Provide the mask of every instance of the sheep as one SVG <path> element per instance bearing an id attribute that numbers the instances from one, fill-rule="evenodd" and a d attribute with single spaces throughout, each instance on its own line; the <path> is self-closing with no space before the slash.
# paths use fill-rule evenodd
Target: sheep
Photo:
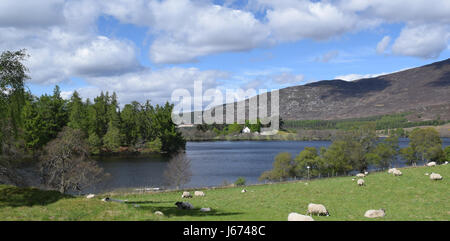
<path id="1" fill-rule="evenodd" d="M 402 172 L 401 171 L 396 169 L 395 171 L 394 169 L 393 175 L 396 176 L 401 176 L 402 174 Z"/>
<path id="2" fill-rule="evenodd" d="M 385 211 L 384 209 L 381 209 L 377 210 L 367 210 L 364 215 L 365 217 L 369 218 L 373 218 L 384 217 L 385 215 Z"/>
<path id="3" fill-rule="evenodd" d="M 180 209 L 188 209 L 186 210 L 194 209 L 194 206 L 191 204 L 187 202 L 176 202 L 175 205 Z"/>
<path id="4" fill-rule="evenodd" d="M 288 221 L 314 221 L 314 220 L 311 216 L 303 215 L 293 212 L 288 215 Z"/>
<path id="5" fill-rule="evenodd" d="M 248 191 L 246 189 L 242 189 L 241 193 L 244 193 Z"/>
<path id="6" fill-rule="evenodd" d="M 391 174 L 396 170 L 398 169 L 395 168 L 390 168 L 388 171 L 389 174 Z"/>
<path id="7" fill-rule="evenodd" d="M 159 211 L 156 211 L 154 214 L 158 216 L 164 216 L 163 212 Z"/>
<path id="8" fill-rule="evenodd" d="M 431 167 L 436 166 L 436 162 L 430 162 L 426 163 L 426 166 Z"/>
<path id="9" fill-rule="evenodd" d="M 364 186 L 365 185 L 365 181 L 363 179 L 359 179 L 358 178 L 357 183 L 359 186 Z"/>
<path id="10" fill-rule="evenodd" d="M 446 161 L 441 165 L 446 165 L 450 162 Z"/>
<path id="11" fill-rule="evenodd" d="M 88 199 L 90 199 L 95 197 L 95 195 L 94 194 L 90 194 L 85 197 Z"/>
<path id="12" fill-rule="evenodd" d="M 365 177 L 365 174 L 363 173 L 359 173 L 355 176 L 361 178 Z"/>
<path id="13" fill-rule="evenodd" d="M 200 211 L 203 212 L 210 212 L 211 210 L 211 208 L 201 208 Z"/>
<path id="14" fill-rule="evenodd" d="M 443 177 L 439 174 L 437 173 L 431 173 L 430 175 L 430 179 L 433 180 L 442 180 Z"/>
<path id="15" fill-rule="evenodd" d="M 205 193 L 202 191 L 195 191 L 194 194 L 194 196 L 205 196 Z"/>
<path id="16" fill-rule="evenodd" d="M 366 171 L 364 173 L 366 176 L 370 173 Z"/>
<path id="17" fill-rule="evenodd" d="M 353 178 L 352 177 L 352 181 L 355 181 L 357 179 Z"/>
<path id="18" fill-rule="evenodd" d="M 185 198 L 192 198 L 192 194 L 191 196 L 190 192 L 183 192 L 182 196 L 180 197 Z"/>
<path id="19" fill-rule="evenodd" d="M 308 206 L 307 214 L 310 215 L 328 216 L 330 216 L 328 211 L 327 210 L 324 205 L 320 204 L 318 204 L 310 203 Z"/>

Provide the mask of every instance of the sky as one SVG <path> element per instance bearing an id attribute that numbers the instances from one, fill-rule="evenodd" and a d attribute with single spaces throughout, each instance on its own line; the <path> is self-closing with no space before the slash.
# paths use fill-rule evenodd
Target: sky
<path id="1" fill-rule="evenodd" d="M 347 81 L 384 74 L 419 66 L 450 58 L 450 0 L 325 0 L 321 1 L 303 0 L 249 0 L 245 1 L 225 0 L 111 0 L 105 1 L 83 0 L 46 0 L 32 1 L 0 0 L 0 51 L 26 49 L 29 56 L 25 63 L 29 70 L 28 88 L 34 95 L 51 94 L 55 85 L 59 85 L 64 98 L 69 98 L 75 89 L 84 98 L 92 98 L 99 95 L 101 91 L 116 92 L 122 105 L 135 100 L 141 102 L 148 99 L 159 104 L 171 99 L 172 91 L 183 87 L 193 93 L 194 81 L 202 81 L 203 89 L 216 88 L 220 90 L 241 88 L 276 89 L 318 81 L 339 78 Z"/>

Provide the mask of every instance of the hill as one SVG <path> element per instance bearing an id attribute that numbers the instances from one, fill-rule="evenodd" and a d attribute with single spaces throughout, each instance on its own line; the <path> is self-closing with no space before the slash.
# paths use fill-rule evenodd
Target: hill
<path id="1" fill-rule="evenodd" d="M 324 80 L 304 85 L 294 86 L 281 89 L 279 93 L 280 101 L 280 115 L 285 120 L 328 120 L 358 118 L 380 115 L 409 112 L 408 120 L 412 121 L 435 120 L 450 120 L 450 59 L 419 67 L 371 78 L 360 79 L 355 81 L 333 80 Z"/>
<path id="2" fill-rule="evenodd" d="M 196 197 L 186 200 L 194 205 L 195 210 L 180 210 L 173 204 L 178 201 L 187 201 L 181 198 L 181 191 L 164 192 L 149 194 L 114 194 L 112 198 L 128 200 L 127 203 L 104 202 L 100 200 L 101 196 L 90 199 L 82 197 L 75 197 L 63 196 L 56 192 L 0 185 L 0 220 L 169 220 L 287 220 L 287 215 L 291 212 L 305 213 L 309 202 L 325 204 L 330 213 L 331 217 L 314 217 L 315 220 L 370 220 L 363 216 L 366 210 L 384 208 L 387 216 L 378 220 L 450 220 L 450 192 L 449 188 L 450 164 L 433 167 L 402 168 L 403 176 L 395 177 L 386 172 L 372 173 L 365 178 L 366 186 L 360 187 L 349 177 L 326 178 L 310 181 L 307 186 L 304 181 L 249 186 L 245 187 L 249 192 L 244 193 L 240 192 L 242 188 L 221 188 L 204 190 L 206 197 Z M 440 181 L 432 181 L 423 173 L 427 173 L 436 172 L 441 174 L 444 178 Z M 209 207 L 213 210 L 207 214 L 199 211 L 200 207 Z M 164 217 L 154 216 L 154 211 L 163 211 Z"/>

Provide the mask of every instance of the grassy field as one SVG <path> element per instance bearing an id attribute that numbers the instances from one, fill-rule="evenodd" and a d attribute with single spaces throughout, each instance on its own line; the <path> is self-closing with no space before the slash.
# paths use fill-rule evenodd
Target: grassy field
<path id="1" fill-rule="evenodd" d="M 104 196 L 97 196 L 93 199 L 61 195 L 56 192 L 25 188 L 19 188 L 8 186 L 0 186 L 0 220 L 287 220 L 287 215 L 291 212 L 305 213 L 309 202 L 325 204 L 330 213 L 331 217 L 313 217 L 317 220 L 370 220 L 363 216 L 366 210 L 384 208 L 387 216 L 377 220 L 450 220 L 450 188 L 449 184 L 450 170 L 450 164 L 446 166 L 407 168 L 402 169 L 403 176 L 396 177 L 386 173 L 373 173 L 365 178 L 366 186 L 360 187 L 349 177 L 331 178 L 311 181 L 307 184 L 303 182 L 295 182 L 249 186 L 245 188 L 249 191 L 245 193 L 240 192 L 242 188 L 225 188 L 204 190 L 206 197 L 196 197 L 187 200 L 181 198 L 181 191 L 166 192 L 150 194 L 115 194 L 111 198 L 128 200 L 128 203 L 103 202 L 99 200 Z M 177 201 L 187 201 L 195 205 L 195 210 L 178 210 L 174 204 Z M 440 181 L 432 181 L 424 174 L 433 172 L 440 173 L 444 178 Z M 203 207 L 211 207 L 212 211 L 208 213 L 203 213 L 198 210 Z M 166 215 L 162 217 L 153 215 L 154 211 L 161 211 Z"/>

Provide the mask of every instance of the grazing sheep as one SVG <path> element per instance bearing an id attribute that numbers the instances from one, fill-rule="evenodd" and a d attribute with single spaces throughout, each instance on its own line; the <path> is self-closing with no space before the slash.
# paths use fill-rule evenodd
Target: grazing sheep
<path id="1" fill-rule="evenodd" d="M 202 191 L 195 191 L 194 194 L 194 196 L 205 196 L 205 193 Z"/>
<path id="2" fill-rule="evenodd" d="M 288 221 L 313 221 L 315 220 L 311 217 L 306 215 L 303 215 L 293 212 L 288 215 Z"/>
<path id="3" fill-rule="evenodd" d="M 448 163 L 448 161 L 446 161 L 441 165 L 447 165 Z"/>
<path id="4" fill-rule="evenodd" d="M 385 211 L 384 209 L 381 209 L 377 210 L 367 210 L 364 215 L 365 217 L 369 218 L 373 218 L 384 217 L 385 215 Z"/>
<path id="5" fill-rule="evenodd" d="M 182 196 L 180 197 L 185 198 L 192 198 L 192 194 L 191 196 L 190 192 L 183 192 Z"/>
<path id="6" fill-rule="evenodd" d="M 175 205 L 180 209 L 188 209 L 186 210 L 194 209 L 194 206 L 191 204 L 187 202 L 176 202 Z"/>
<path id="7" fill-rule="evenodd" d="M 200 211 L 203 212 L 210 212 L 211 210 L 211 208 L 201 208 Z"/>
<path id="8" fill-rule="evenodd" d="M 310 203 L 308 206 L 307 214 L 310 215 L 328 216 L 330 216 L 328 211 L 327 210 L 324 205 L 320 204 L 318 204 Z"/>
<path id="9" fill-rule="evenodd" d="M 364 173 L 366 176 L 370 173 L 366 171 Z"/>
<path id="10" fill-rule="evenodd" d="M 401 176 L 402 174 L 402 172 L 401 171 L 396 169 L 395 171 L 394 169 L 393 175 L 396 176 Z"/>
<path id="11" fill-rule="evenodd" d="M 431 167 L 436 166 L 436 162 L 428 162 L 426 165 L 426 166 Z"/>
<path id="12" fill-rule="evenodd" d="M 361 178 L 365 177 L 365 174 L 363 173 L 359 173 L 355 176 Z"/>
<path id="13" fill-rule="evenodd" d="M 154 214 L 158 216 L 164 216 L 163 212 L 159 211 L 156 211 Z"/>
<path id="14" fill-rule="evenodd" d="M 364 186 L 365 185 L 365 181 L 363 179 L 359 179 L 358 178 L 357 183 L 359 186 Z"/>
<path id="15" fill-rule="evenodd" d="M 430 175 L 430 179 L 433 180 L 442 180 L 443 177 L 439 174 L 437 173 L 431 173 Z"/>
<path id="16" fill-rule="evenodd" d="M 242 189 L 241 193 L 244 193 L 248 191 L 246 189 Z"/>
<path id="17" fill-rule="evenodd" d="M 395 168 L 390 168 L 388 171 L 389 174 L 391 174 L 396 170 L 398 169 Z"/>
<path id="18" fill-rule="evenodd" d="M 88 199 L 90 199 L 95 197 L 95 195 L 94 194 L 90 194 L 85 197 Z"/>

